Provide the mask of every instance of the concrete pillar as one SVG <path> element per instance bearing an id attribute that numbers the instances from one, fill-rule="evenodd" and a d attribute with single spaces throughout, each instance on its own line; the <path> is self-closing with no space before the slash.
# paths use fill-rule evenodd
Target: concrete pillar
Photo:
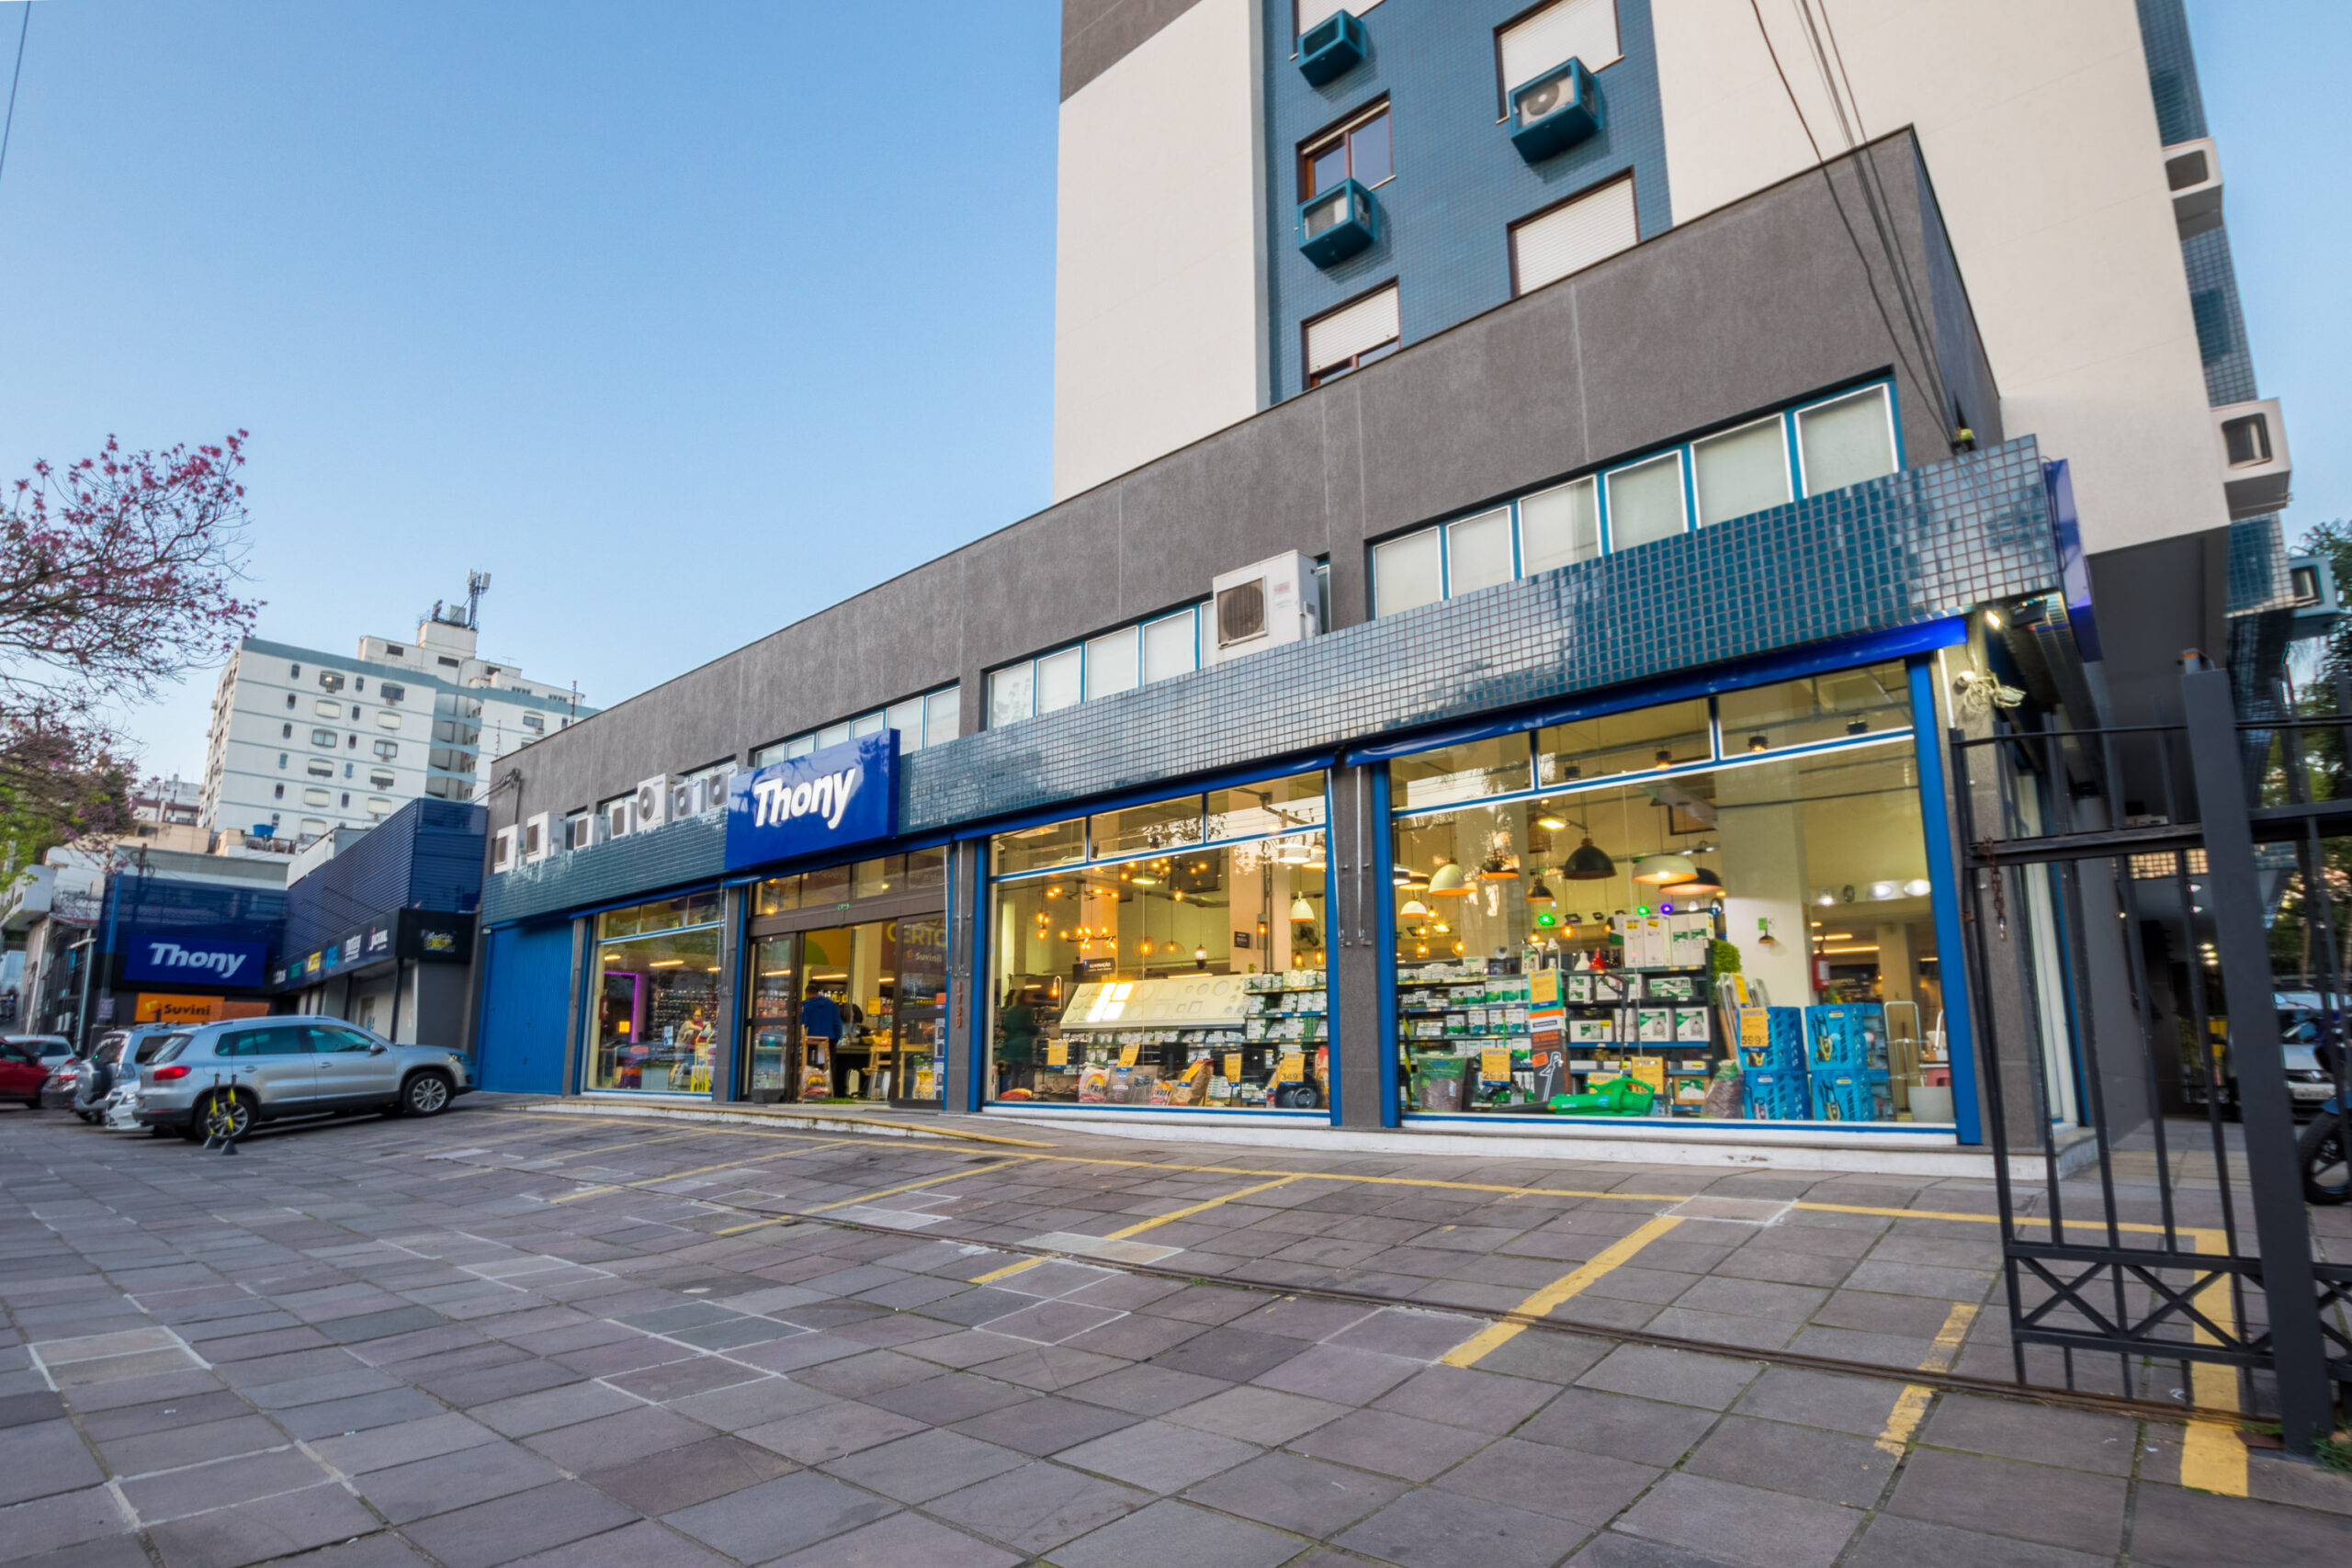
<path id="1" fill-rule="evenodd" d="M 1389 886 L 1382 871 L 1387 825 L 1374 815 L 1373 765 L 1338 768 L 1331 776 L 1332 815 L 1329 845 L 1336 897 L 1326 917 L 1324 937 L 1330 997 L 1333 1073 L 1338 1082 L 1342 1125 L 1375 1128 L 1381 1124 L 1385 1045 L 1380 1025 L 1382 995 L 1392 980 L 1377 939 Z"/>
<path id="2" fill-rule="evenodd" d="M 1810 1002 L 1808 884 L 1801 807 L 1785 801 L 1794 784 L 1792 764 L 1768 765 L 1727 770 L 1717 778 L 1721 875 L 1728 892 L 1724 901 L 1726 938 L 1740 949 L 1744 976 L 1763 981 L 1772 1005 L 1799 1007 Z M 1743 796 L 1779 804 L 1741 805 Z"/>

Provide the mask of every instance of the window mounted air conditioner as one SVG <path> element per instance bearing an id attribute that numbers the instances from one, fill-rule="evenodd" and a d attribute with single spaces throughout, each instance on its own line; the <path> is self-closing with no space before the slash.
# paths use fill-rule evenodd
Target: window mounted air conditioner
<path id="1" fill-rule="evenodd" d="M 1347 10 L 1340 8 L 1297 37 L 1298 69 L 1308 83 L 1318 87 L 1332 82 L 1362 62 L 1369 52 L 1368 36 L 1363 23 Z"/>
<path id="2" fill-rule="evenodd" d="M 2209 136 L 2177 143 L 2164 149 L 2164 170 L 2176 217 L 2178 238 L 2184 240 L 2220 227 L 2223 220 L 2223 194 L 2217 143 Z"/>
<path id="3" fill-rule="evenodd" d="M 1296 216 L 1300 252 L 1317 266 L 1327 268 L 1366 249 L 1378 239 L 1380 229 L 1377 209 L 1369 191 L 1351 178 L 1301 203 Z"/>
<path id="4" fill-rule="evenodd" d="M 1219 663 L 1272 647 L 1301 641 L 1318 633 L 1313 561 L 1302 553 L 1291 552 L 1214 578 L 1211 614 L 1215 637 L 1203 638 L 1206 663 Z"/>
<path id="5" fill-rule="evenodd" d="M 573 851 L 584 850 L 595 842 L 594 829 L 598 818 L 593 814 L 583 814 L 568 818 L 566 827 L 567 847 Z"/>
<path id="6" fill-rule="evenodd" d="M 2259 516 L 2283 508 L 2291 498 L 2291 468 L 2278 400 L 2270 399 L 2221 405 L 2211 410 L 2222 462 L 2223 483 L 2230 513 L 2233 520 Z"/>
<path id="7" fill-rule="evenodd" d="M 638 832 L 665 825 L 671 818 L 673 793 L 679 782 L 673 775 L 664 774 L 642 781 L 637 790 L 631 807 L 631 832 Z"/>
<path id="8" fill-rule="evenodd" d="M 498 874 L 514 869 L 518 829 L 513 827 L 497 829 L 492 836 L 492 871 Z"/>
<path id="9" fill-rule="evenodd" d="M 551 835 L 549 812 L 540 812 L 526 818 L 524 825 L 521 857 L 526 863 L 547 859 L 556 852 Z"/>
<path id="10" fill-rule="evenodd" d="M 1562 152 L 1600 130 L 1606 122 L 1601 99 L 1591 74 L 1579 60 L 1572 59 L 1511 91 L 1510 122 L 1511 141 L 1527 162 L 1536 164 Z"/>

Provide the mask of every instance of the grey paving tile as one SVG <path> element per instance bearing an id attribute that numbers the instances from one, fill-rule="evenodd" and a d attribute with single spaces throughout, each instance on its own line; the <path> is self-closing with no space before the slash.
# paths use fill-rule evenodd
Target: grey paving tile
<path id="1" fill-rule="evenodd" d="M 658 1517 L 792 1472 L 797 1464 L 778 1454 L 734 1437 L 716 1437 L 585 1473 L 580 1478 L 644 1515 Z"/>
<path id="2" fill-rule="evenodd" d="M 404 1527 L 410 1538 L 449 1568 L 485 1568 L 544 1551 L 630 1523 L 639 1517 L 626 1506 L 578 1482 L 563 1481 L 424 1518 Z"/>
<path id="3" fill-rule="evenodd" d="M 2327 1562 L 2342 1556 L 2348 1531 L 2341 1517 L 2246 1498 L 2230 1498 L 2143 1483 L 2137 1493 L 2130 1549 L 2133 1560 L 2178 1568 L 2271 1568 L 2277 1564 Z"/>
<path id="4" fill-rule="evenodd" d="M 374 1531 L 379 1524 L 365 1506 L 339 1486 L 327 1483 L 153 1526 L 148 1534 L 166 1568 L 230 1568 L 290 1555 Z"/>
<path id="5" fill-rule="evenodd" d="M 894 1513 L 893 1506 L 823 1474 L 803 1472 L 764 1483 L 666 1516 L 665 1522 L 741 1562 L 765 1562 Z"/>
<path id="6" fill-rule="evenodd" d="M 308 1486 L 327 1480 L 327 1473 L 312 1460 L 291 1448 L 228 1459 L 124 1482 L 119 1490 L 142 1521 L 150 1524 Z"/>
<path id="7" fill-rule="evenodd" d="M 961 1363 L 982 1375 L 1042 1392 L 1058 1392 L 1131 1365 L 1119 1359 L 1062 1346 L 1025 1346 L 1006 1355 L 978 1355 Z M 991 1346 L 1001 1347 L 1021 1344 L 983 1331 L 975 1331 L 946 1340 L 927 1341 L 917 1353 L 936 1359 L 943 1346 L 961 1342 L 956 1353 L 960 1360 L 965 1350 L 981 1351 Z"/>
<path id="8" fill-rule="evenodd" d="M 520 1560 L 509 1568 L 726 1568 L 725 1560 L 695 1545 L 661 1525 L 650 1521 L 639 1521 Z M 300 1568 L 312 1568 L 307 1561 Z"/>
<path id="9" fill-rule="evenodd" d="M 1349 1406 L 1256 1385 L 1233 1388 L 1166 1414 L 1168 1421 L 1257 1443 L 1282 1444 L 1347 1414 Z"/>
<path id="10" fill-rule="evenodd" d="M 933 1369 L 934 1375 L 923 1381 L 884 1389 L 860 1396 L 864 1402 L 935 1426 L 949 1425 L 1035 1398 L 1031 1391 L 970 1373 L 956 1372 L 939 1374 Z"/>
<path id="11" fill-rule="evenodd" d="M 774 1568 L 1008 1568 L 1021 1561 L 1017 1556 L 941 1524 L 911 1514 L 900 1514 L 851 1531 L 779 1560 Z"/>
<path id="12" fill-rule="evenodd" d="M 846 1400 L 779 1421 L 743 1429 L 738 1436 L 804 1464 L 813 1464 L 925 1430 L 925 1423 L 860 1403 Z"/>
<path id="13" fill-rule="evenodd" d="M 1912 1451 L 1885 1509 L 1894 1514 L 2099 1554 L 2113 1555 L 2121 1546 L 2127 1483 L 2121 1479 L 1922 1448 Z"/>
<path id="14" fill-rule="evenodd" d="M 1532 1380 L 1455 1367 L 1434 1366 L 1419 1372 L 1374 1402 L 1371 1408 L 1408 1415 L 1493 1434 L 1510 1431 L 1554 1398 L 1557 1390 Z"/>
<path id="15" fill-rule="evenodd" d="M 1883 1513 L 1871 1520 L 1844 1561 L 1842 1568 L 2105 1568 L 2115 1560 L 1948 1526 L 1933 1524 Z M 2264 1564 L 2275 1564 L 2276 1559 L 2263 1559 Z M 2200 1557 L 2199 1564 L 2216 1560 Z"/>
<path id="16" fill-rule="evenodd" d="M 1338 1545 L 1413 1568 L 1547 1568 L 1566 1554 L 1587 1532 L 1583 1527 L 1560 1518 L 1491 1501 L 1477 1500 L 1433 1488 L 1412 1492 L 1338 1537 Z"/>
<path id="17" fill-rule="evenodd" d="M 1291 1445 L 1311 1456 L 1419 1482 L 1428 1482 L 1490 1440 L 1489 1435 L 1387 1412 L 1358 1410 L 1306 1435 Z"/>
<path id="18" fill-rule="evenodd" d="M 1031 1455 L 1044 1456 L 1135 1425 L 1141 1418 L 1128 1412 L 1047 1395 L 1003 1407 L 960 1423 L 956 1429 L 964 1434 Z"/>
<path id="19" fill-rule="evenodd" d="M 1232 1385 L 1216 1379 L 1153 1365 L 1130 1366 L 1067 1387 L 1069 1396 L 1145 1416 L 1157 1416 L 1216 1393 Z"/>
<path id="20" fill-rule="evenodd" d="M 1305 1544 L 1295 1536 L 1231 1518 L 1171 1500 L 1162 1500 L 1069 1543 L 1052 1554 L 1057 1568 L 1198 1568 L 1214 1562 L 1219 1568 L 1272 1568 L 1297 1554 Z"/>
<path id="21" fill-rule="evenodd" d="M 698 1393 L 668 1400 L 668 1407 L 676 1414 L 723 1431 L 731 1431 L 784 1418 L 832 1403 L 835 1396 L 781 1376 L 763 1376 L 707 1392 Z"/>
<path id="22" fill-rule="evenodd" d="M 518 1438 L 628 1409 L 643 1408 L 640 1401 L 599 1382 L 584 1381 L 473 1407 L 467 1413 L 474 1420 L 504 1436 Z"/>
<path id="23" fill-rule="evenodd" d="M 1860 1510 L 1686 1474 L 1667 1475 L 1616 1522 L 1614 1529 L 1754 1568 L 1824 1568 L 1835 1562 L 1865 1517 Z"/>
<path id="24" fill-rule="evenodd" d="M 1329 1343 L 1346 1348 L 1379 1352 L 1416 1359 L 1433 1360 L 1482 1330 L 1485 1325 L 1476 1319 L 1400 1309 L 1382 1309 L 1331 1336 Z"/>
<path id="25" fill-rule="evenodd" d="M 1406 1483 L 1293 1454 L 1268 1453 L 1204 1481 L 1183 1493 L 1187 1500 L 1311 1538 L 1325 1539 L 1395 1500 L 1407 1490 Z"/>
<path id="26" fill-rule="evenodd" d="M 1252 1444 L 1155 1419 L 1147 1421 L 1058 1452 L 1057 1461 L 1159 1493 L 1174 1493 L 1251 1458 L 1261 1451 Z"/>
<path id="27" fill-rule="evenodd" d="M 106 1477 L 67 1419 L 56 1418 L 0 1430 L 0 1506 L 96 1484 Z"/>
<path id="28" fill-rule="evenodd" d="M 1658 1478 L 1660 1469 L 1598 1454 L 1567 1455 L 1553 1446 L 1507 1438 L 1487 1447 L 1439 1478 L 1435 1484 L 1445 1490 L 1491 1502 L 1507 1504 L 1595 1528 L 1605 1524 Z"/>
<path id="29" fill-rule="evenodd" d="M 1905 1384 L 1894 1382 L 1845 1376 L 1792 1367 L 1770 1367 L 1733 1406 L 1742 1414 L 1767 1417 L 1800 1426 L 1820 1427 L 1872 1438 L 1882 1433 Z"/>
<path id="30" fill-rule="evenodd" d="M 540 1433 L 523 1440 L 562 1468 L 578 1474 L 697 1441 L 710 1435 L 710 1429 L 664 1409 L 641 1405 L 632 1409 Z"/>
<path id="31" fill-rule="evenodd" d="M 376 1471 L 355 1478 L 354 1486 L 388 1518 L 399 1524 L 528 1491 L 562 1480 L 561 1472 L 544 1459 L 513 1444 L 494 1440 L 493 1445 L 469 1449 Z"/>
<path id="32" fill-rule="evenodd" d="M 1683 1472 L 1860 1507 L 1875 1506 L 1896 1461 L 1869 1438 L 1733 1415 L 1725 1416 L 1686 1462 Z"/>
<path id="33" fill-rule="evenodd" d="M 1626 1344 L 1612 1352 L 1577 1381 L 1580 1386 L 1715 1410 L 1727 1408 L 1763 1369 L 1758 1362 Z"/>
<path id="34" fill-rule="evenodd" d="M 2125 1418 L 1948 1393 L 1939 1399 L 1918 1438 L 1926 1445 L 2118 1475 L 2132 1474 L 2139 1424 Z"/>
<path id="35" fill-rule="evenodd" d="M 1318 1345 L 1304 1350 L 1253 1380 L 1261 1385 L 1340 1404 L 1363 1405 L 1424 1369 L 1422 1362 L 1398 1356 L 1334 1345 Z"/>
<path id="36" fill-rule="evenodd" d="M 1027 1454 L 954 1432 L 933 1429 L 826 1461 L 825 1470 L 858 1485 L 907 1504 L 918 1504 L 1019 1468 L 1031 1461 Z"/>
<path id="37" fill-rule="evenodd" d="M 1045 1552 L 1150 1503 L 1151 1494 L 1041 1461 L 930 1502 L 926 1510 L 1027 1555 Z"/>
<path id="38" fill-rule="evenodd" d="M 62 1551 L 84 1542 L 122 1535 L 132 1528 L 110 1489 L 95 1485 L 83 1490 L 53 1495 L 0 1510 L 0 1561 L 11 1562 Z"/>

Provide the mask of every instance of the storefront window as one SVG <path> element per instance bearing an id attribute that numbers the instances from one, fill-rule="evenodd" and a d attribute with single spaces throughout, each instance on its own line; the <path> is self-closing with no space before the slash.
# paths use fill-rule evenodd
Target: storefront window
<path id="1" fill-rule="evenodd" d="M 588 1089 L 705 1094 L 710 1092 L 720 977 L 720 896 L 709 893 L 607 912 L 598 917 L 593 1050 L 586 1075 Z"/>
<path id="2" fill-rule="evenodd" d="M 758 940 L 752 943 L 746 989 L 745 1034 L 746 1087 L 753 1100 L 782 1099 L 790 1087 L 793 1010 L 797 990 L 797 940 L 787 935 Z"/>
<path id="3" fill-rule="evenodd" d="M 1953 1117 L 1940 977 L 1904 671 L 1894 664 L 1671 705 L 1545 728 L 1532 738 L 1544 792 L 1419 809 L 1404 786 L 1394 832 L 1398 1045 L 1405 1101 L 1413 1112 L 1680 1116 L 1790 1121 L 1949 1122 Z M 1455 747 L 1419 771 L 1451 793 L 1479 770 Z"/>
<path id="4" fill-rule="evenodd" d="M 992 855 L 999 871 L 1040 864 L 1056 868 L 1002 876 L 994 884 L 990 933 L 992 1100 L 1228 1110 L 1312 1109 L 1328 1105 L 1330 1077 L 1325 946 L 1324 775 L 1313 773 L 1101 814 L 1086 818 L 997 838 Z"/>

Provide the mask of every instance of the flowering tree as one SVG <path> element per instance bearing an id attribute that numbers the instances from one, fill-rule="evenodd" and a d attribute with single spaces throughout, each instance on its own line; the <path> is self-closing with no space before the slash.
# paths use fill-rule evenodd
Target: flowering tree
<path id="1" fill-rule="evenodd" d="M 0 832 L 19 864 L 50 843 L 117 834 L 127 829 L 130 773 L 110 712 L 122 702 L 152 697 L 162 686 L 224 655 L 252 628 L 255 604 L 239 597 L 247 513 L 241 480 L 246 434 L 239 430 L 219 444 L 128 453 L 109 435 L 99 454 L 60 468 L 44 460 L 0 497 Z"/>

